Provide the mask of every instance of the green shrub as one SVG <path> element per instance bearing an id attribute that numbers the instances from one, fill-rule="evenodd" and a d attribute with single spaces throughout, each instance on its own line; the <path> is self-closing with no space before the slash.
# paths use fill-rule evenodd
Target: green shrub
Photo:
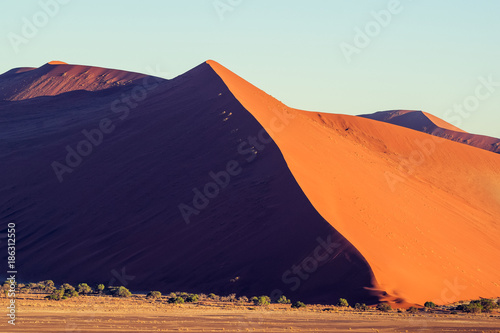
<path id="1" fill-rule="evenodd" d="M 290 300 L 285 297 L 287 296 L 282 295 L 277 301 L 277 303 L 282 304 L 290 304 L 291 302 Z"/>
<path id="2" fill-rule="evenodd" d="M 127 298 L 125 297 L 130 297 L 132 294 L 128 289 L 123 286 L 119 286 L 121 287 L 115 288 L 112 291 L 112 295 L 115 297 L 122 297 Z"/>
<path id="3" fill-rule="evenodd" d="M 168 303 L 175 304 L 183 304 L 185 302 L 184 298 L 180 297 L 181 296 L 177 296 L 175 297 L 169 298 Z"/>
<path id="4" fill-rule="evenodd" d="M 84 283 L 80 283 L 77 288 L 78 292 L 78 293 L 83 294 L 88 294 L 92 293 L 92 289 L 88 284 Z"/>
<path id="5" fill-rule="evenodd" d="M 96 287 L 97 292 L 100 294 L 102 294 L 105 288 L 104 284 L 98 284 Z"/>
<path id="6" fill-rule="evenodd" d="M 349 307 L 349 305 L 346 299 L 342 298 L 339 298 L 338 303 L 337 301 L 337 306 L 342 307 Z"/>
<path id="7" fill-rule="evenodd" d="M 185 299 L 186 302 L 198 302 L 199 300 L 199 295 L 195 294 L 189 294 Z"/>
<path id="8" fill-rule="evenodd" d="M 213 300 L 218 300 L 219 297 L 213 293 L 211 293 L 208 295 L 208 299 L 209 298 Z"/>
<path id="9" fill-rule="evenodd" d="M 253 297 L 252 300 L 254 304 L 254 305 L 261 306 L 265 306 L 269 305 L 271 301 L 269 297 L 264 295 L 257 297 Z"/>
<path id="10" fill-rule="evenodd" d="M 46 280 L 40 283 L 40 284 L 44 291 L 51 292 L 52 292 L 56 289 L 55 286 L 54 282 L 51 280 Z"/>
<path id="11" fill-rule="evenodd" d="M 471 302 L 471 303 L 459 306 L 460 310 L 467 313 L 481 313 L 482 309 L 482 307 L 480 303 L 475 303 Z"/>
<path id="12" fill-rule="evenodd" d="M 157 291 L 150 291 L 147 295 L 146 297 L 149 298 L 157 299 L 161 298 L 161 292 Z"/>
<path id="13" fill-rule="evenodd" d="M 424 307 L 428 308 L 433 309 L 436 307 L 436 304 L 430 301 L 426 302 L 425 301 Z"/>
<path id="14" fill-rule="evenodd" d="M 485 312 L 490 312 L 494 309 L 497 308 L 497 304 L 492 300 L 488 299 L 482 299 L 481 298 L 480 303 L 482 307 L 482 311 Z"/>
<path id="15" fill-rule="evenodd" d="M 360 304 L 361 303 L 356 303 L 354 307 L 356 310 L 361 311 L 366 311 L 368 310 L 368 306 L 364 303 Z"/>
<path id="16" fill-rule="evenodd" d="M 297 302 L 292 303 L 291 307 L 294 308 L 298 308 L 296 309 L 305 307 L 307 306 L 302 302 L 300 301 L 295 301 Z"/>
<path id="17" fill-rule="evenodd" d="M 376 309 L 383 312 L 387 312 L 391 310 L 392 308 L 389 304 L 385 303 L 379 303 L 376 308 L 378 308 Z"/>
<path id="18" fill-rule="evenodd" d="M 407 312 L 411 313 L 415 314 L 413 313 L 417 313 L 419 312 L 418 308 L 411 306 L 413 307 L 410 307 L 407 311 Z"/>
<path id="19" fill-rule="evenodd" d="M 249 300 L 246 296 L 242 296 L 238 298 L 238 301 L 242 303 L 248 303 L 249 301 Z"/>
<path id="20" fill-rule="evenodd" d="M 47 299 L 54 300 L 60 300 L 69 298 L 74 297 L 78 297 L 79 295 L 75 288 L 70 285 L 66 283 L 60 287 L 60 288 L 53 291 L 51 295 L 46 296 Z"/>

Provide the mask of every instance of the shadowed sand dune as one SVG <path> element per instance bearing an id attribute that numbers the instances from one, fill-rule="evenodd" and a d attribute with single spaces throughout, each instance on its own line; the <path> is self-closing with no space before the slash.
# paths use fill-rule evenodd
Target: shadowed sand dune
<path id="1" fill-rule="evenodd" d="M 170 81 L 110 70 L 120 83 L 107 87 L 82 78 L 87 89 L 66 86 L 64 75 L 54 76 L 49 87 L 44 72 L 65 73 L 96 72 L 92 67 L 59 64 L 12 71 L 0 76 L 0 92 L 9 90 L 8 77 L 31 73 L 31 81 L 45 87 L 34 94 L 30 84 L 0 100 L 0 208 L 0 219 L 18 223 L 18 260 L 23 266 L 23 276 L 27 281 L 53 279 L 59 282 L 111 283 L 139 290 L 210 292 L 248 295 L 281 293 L 302 301 L 334 303 L 340 297 L 372 303 L 379 299 L 407 304 L 431 300 L 440 304 L 470 298 L 499 296 L 500 237 L 500 155 L 400 126 L 361 117 L 309 112 L 289 108 L 212 60 Z"/>
<path id="2" fill-rule="evenodd" d="M 500 234 L 500 155 L 405 128 L 360 117 L 309 112 L 289 108 L 215 62 L 208 61 L 245 108 L 267 129 L 282 153 L 289 168 L 300 186 L 317 211 L 338 231 L 357 248 L 367 261 L 374 273 L 375 292 L 379 292 L 383 299 L 403 299 L 409 302 L 422 304 L 429 299 L 441 304 L 469 298 L 500 296 L 500 247 L 498 241 Z M 286 126 L 280 128 L 274 123 L 276 114 L 288 114 Z"/>
<path id="3" fill-rule="evenodd" d="M 311 302 L 335 302 L 340 297 L 374 303 L 376 299 L 366 287 L 371 287 L 372 271 L 357 250 L 317 213 L 291 174 L 279 149 L 255 119 L 234 97 L 211 67 L 205 63 L 172 80 L 147 81 L 147 85 L 133 83 L 98 91 L 73 91 L 53 96 L 0 102 L 0 220 L 16 222 L 20 278 L 26 281 L 53 279 L 58 283 L 101 283 L 126 286 L 134 290 L 186 291 L 225 294 L 234 292 L 240 295 L 283 294 L 291 298 Z M 81 141 L 89 138 L 95 141 L 91 153 L 81 158 L 70 157 L 71 171 L 61 172 L 61 183 L 53 169 L 54 161 L 66 165 L 68 151 L 77 150 Z M 96 72 L 88 66 L 51 65 L 50 73 Z M 193 203 L 196 189 L 202 191 L 209 182 L 208 192 L 212 198 L 196 196 L 197 210 Z M 187 213 L 188 225 L 179 208 L 182 203 L 198 213 Z M 64 88 L 64 78 L 53 79 L 54 86 Z M 108 133 L 96 134 L 103 120 Z M 84 143 L 79 149 L 86 154 L 89 148 Z M 221 184 L 217 190 L 211 171 Z M 45 82 L 42 74 L 31 80 Z M 29 96 L 29 90 L 15 96 Z M 57 93 L 49 90 L 43 94 L 50 95 Z M 2 222 L 2 233 L 7 226 Z"/>
<path id="4" fill-rule="evenodd" d="M 372 114 L 361 115 L 361 117 L 377 120 L 409 128 L 443 138 L 462 143 L 479 148 L 497 153 L 500 153 L 500 139 L 487 136 L 468 133 L 448 123 L 443 120 L 425 112 L 419 111 L 395 110 L 393 111 L 383 111 Z"/>

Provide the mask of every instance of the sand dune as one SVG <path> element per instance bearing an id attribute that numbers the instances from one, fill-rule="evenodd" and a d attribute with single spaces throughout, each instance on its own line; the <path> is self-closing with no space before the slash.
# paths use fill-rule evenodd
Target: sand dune
<path id="1" fill-rule="evenodd" d="M 85 66 L 48 64 L 36 69 L 14 69 L 0 76 L 0 159 L 0 218 L 18 224 L 19 262 L 23 263 L 23 277 L 28 281 L 53 279 L 57 282 L 123 284 L 134 290 L 184 291 L 247 295 L 280 293 L 307 302 L 335 303 L 339 297 L 347 297 L 351 303 L 388 300 L 407 305 L 431 300 L 441 305 L 462 299 L 500 296 L 500 245 L 500 155 L 422 132 L 433 124 L 445 131 L 467 134 L 423 113 L 402 113 L 384 121 L 418 118 L 414 129 L 378 121 L 361 117 L 309 112 L 289 108 L 212 60 L 172 80 L 155 79 L 145 84 L 145 75 Z"/>
<path id="2" fill-rule="evenodd" d="M 315 208 L 325 219 L 360 251 L 374 272 L 376 289 L 386 299 L 403 299 L 408 302 L 422 304 L 428 300 L 444 303 L 469 298 L 500 296 L 500 247 L 497 241 L 500 235 L 500 155 L 397 126 L 359 117 L 308 112 L 289 108 L 215 62 L 208 61 L 245 108 L 268 130 L 280 149 L 293 175 Z M 276 114 L 287 115 L 287 122 L 282 130 L 272 130 Z"/>
<path id="3" fill-rule="evenodd" d="M 146 75 L 142 74 L 96 67 L 75 65 L 70 65 L 60 61 L 52 61 L 38 68 L 22 68 L 14 69 L 0 75 L 0 100 L 20 100 L 43 96 L 51 96 L 76 90 L 96 91 L 113 87 L 131 84 L 133 81 L 146 77 Z"/>
<path id="4" fill-rule="evenodd" d="M 361 117 L 369 118 L 409 128 L 443 138 L 462 143 L 479 148 L 497 153 L 500 153 L 500 139 L 487 136 L 468 133 L 450 124 L 443 120 L 425 112 L 419 111 L 395 110 L 393 111 L 384 111 L 371 114 L 361 115 Z"/>
<path id="5" fill-rule="evenodd" d="M 134 84 L 96 91 L 76 91 L 40 98 L 0 102 L 0 184 L 0 219 L 17 223 L 18 260 L 23 266 L 22 278 L 28 281 L 51 279 L 57 282 L 124 285 L 133 290 L 185 291 L 253 296 L 283 292 L 288 297 L 309 302 L 333 303 L 340 297 L 372 303 L 376 301 L 363 287 L 371 285 L 372 272 L 359 252 L 316 212 L 288 169 L 281 153 L 256 120 L 230 93 L 216 73 L 205 63 L 173 80 L 163 80 L 149 88 L 141 101 L 133 99 L 134 91 L 140 91 L 141 85 Z M 51 166 L 54 161 L 65 164 L 69 149 L 77 150 L 79 142 L 87 139 L 82 130 L 95 133 L 103 119 L 109 119 L 112 132 L 94 136 L 93 151 L 69 172 L 63 172 L 61 184 Z M 216 184 L 211 172 L 226 187 L 207 188 L 212 198 L 201 199 L 192 189 L 204 192 L 206 184 Z M 193 199 L 198 203 L 197 213 L 189 214 L 189 225 L 183 219 L 179 204 L 189 205 L 194 211 Z M 227 185 L 228 168 L 233 172 Z M 130 106 L 123 97 L 130 97 Z"/>

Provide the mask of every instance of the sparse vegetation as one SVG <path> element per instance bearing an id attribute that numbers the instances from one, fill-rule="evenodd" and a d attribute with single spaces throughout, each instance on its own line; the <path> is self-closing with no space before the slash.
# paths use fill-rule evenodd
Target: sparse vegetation
<path id="1" fill-rule="evenodd" d="M 419 312 L 418 308 L 411 306 L 413 307 L 411 307 L 406 311 L 408 312 L 414 314 Z"/>
<path id="2" fill-rule="evenodd" d="M 46 296 L 47 299 L 54 300 L 61 300 L 73 297 L 78 297 L 79 295 L 75 288 L 69 284 L 65 283 L 60 287 L 60 288 L 53 291 L 50 295 Z"/>
<path id="3" fill-rule="evenodd" d="M 393 309 L 392 308 L 389 304 L 385 303 L 379 303 L 379 305 L 378 303 L 376 307 L 377 309 L 378 310 L 384 312 L 388 312 Z"/>
<path id="4" fill-rule="evenodd" d="M 361 303 L 356 303 L 354 307 L 356 310 L 361 311 L 366 311 L 368 310 L 368 306 L 364 303 L 360 304 Z"/>
<path id="5" fill-rule="evenodd" d="M 89 294 L 93 292 L 92 288 L 86 283 L 80 283 L 77 288 L 79 294 Z"/>
<path id="6" fill-rule="evenodd" d="M 430 301 L 426 302 L 425 301 L 424 307 L 431 309 L 432 309 L 436 308 L 436 304 Z"/>
<path id="7" fill-rule="evenodd" d="M 185 302 L 184 298 L 180 297 L 181 296 L 177 296 L 175 297 L 169 298 L 168 303 L 175 304 L 181 304 L 185 303 Z"/>
<path id="8" fill-rule="evenodd" d="M 277 303 L 282 304 L 290 304 L 291 302 L 290 300 L 285 297 L 287 296 L 282 295 L 277 301 Z"/>
<path id="9" fill-rule="evenodd" d="M 208 298 L 215 301 L 219 300 L 219 296 L 214 294 L 215 293 L 210 293 L 208 296 Z"/>
<path id="10" fill-rule="evenodd" d="M 157 291 L 150 291 L 147 295 L 146 297 L 148 298 L 157 299 L 161 298 L 161 292 Z"/>
<path id="11" fill-rule="evenodd" d="M 119 286 L 121 287 L 115 287 L 111 288 L 111 294 L 116 297 L 128 297 L 132 296 L 131 292 L 126 288 L 123 286 Z"/>
<path id="12" fill-rule="evenodd" d="M 342 298 L 340 298 L 337 303 L 337 306 L 342 307 L 349 307 L 348 301 L 346 299 Z"/>
<path id="13" fill-rule="evenodd" d="M 291 306 L 293 308 L 305 308 L 306 306 L 303 302 L 299 301 L 294 302 Z"/>
<path id="14" fill-rule="evenodd" d="M 105 289 L 105 288 L 104 284 L 98 284 L 96 287 L 96 289 L 99 295 L 102 295 Z"/>
<path id="15" fill-rule="evenodd" d="M 268 296 L 262 295 L 263 296 L 256 297 L 252 297 L 251 301 L 257 306 L 266 306 L 270 304 L 271 302 L 270 298 Z"/>
<path id="16" fill-rule="evenodd" d="M 197 294 L 189 294 L 185 299 L 186 302 L 192 302 L 190 303 L 197 302 L 199 301 L 199 295 Z"/>

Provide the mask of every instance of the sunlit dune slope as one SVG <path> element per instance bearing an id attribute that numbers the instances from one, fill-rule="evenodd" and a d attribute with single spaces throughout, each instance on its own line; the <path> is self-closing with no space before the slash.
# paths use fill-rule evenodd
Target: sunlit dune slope
<path id="1" fill-rule="evenodd" d="M 360 251 L 374 272 L 376 287 L 373 291 L 385 299 L 403 299 L 409 302 L 423 304 L 426 300 L 441 304 L 463 299 L 500 296 L 500 155 L 399 126 L 360 117 L 308 112 L 289 108 L 228 70 L 214 61 L 207 61 L 220 76 L 233 94 L 272 136 L 297 182 L 318 212 L 337 230 Z"/>
<path id="2" fill-rule="evenodd" d="M 148 75 L 117 70 L 96 67 L 76 65 L 70 65 L 60 61 L 52 61 L 38 68 L 22 68 L 14 69 L 0 75 L 0 100 L 20 100 L 43 96 L 49 96 L 71 91 L 78 90 L 96 91 L 112 87 L 127 85 L 136 80 L 146 77 Z"/>
<path id="3" fill-rule="evenodd" d="M 500 139 L 487 136 L 468 133 L 450 124 L 443 120 L 428 113 L 420 111 L 394 110 L 392 111 L 383 111 L 372 114 L 361 115 L 361 117 L 369 118 L 409 128 L 461 143 L 497 153 L 500 153 Z"/>

